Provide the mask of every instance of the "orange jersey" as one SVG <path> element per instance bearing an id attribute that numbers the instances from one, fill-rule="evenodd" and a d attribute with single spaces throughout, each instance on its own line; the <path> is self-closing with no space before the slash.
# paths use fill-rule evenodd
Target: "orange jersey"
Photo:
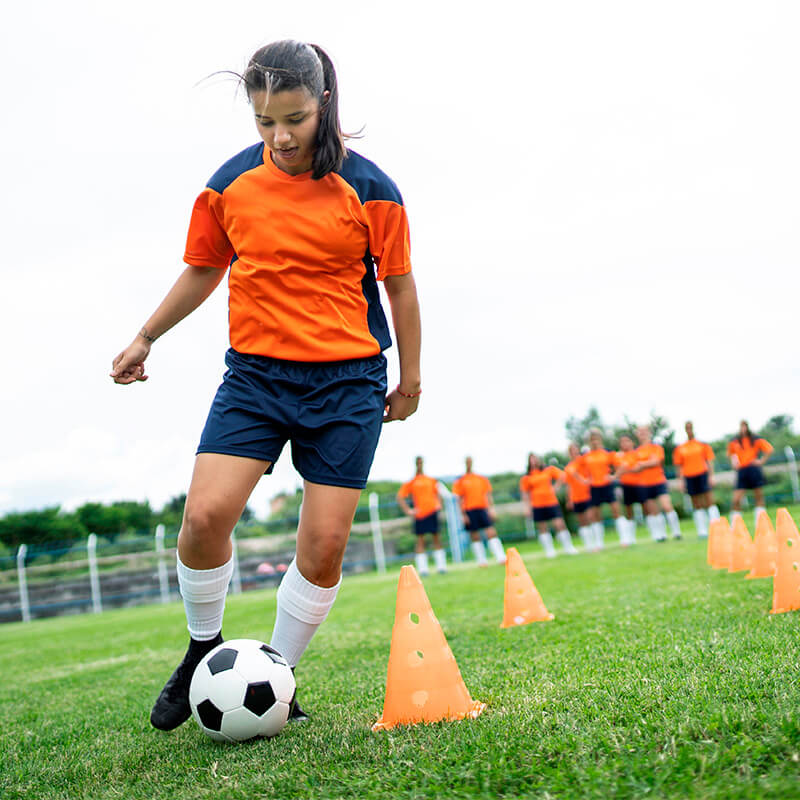
<path id="1" fill-rule="evenodd" d="M 398 498 L 405 498 L 411 496 L 414 508 L 415 517 L 420 518 L 428 516 L 442 508 L 438 492 L 438 485 L 436 479 L 423 475 L 416 475 L 412 480 L 402 485 L 398 493 Z"/>
<path id="2" fill-rule="evenodd" d="M 660 463 L 655 466 L 643 469 L 638 473 L 639 477 L 639 485 L 644 486 L 652 486 L 660 484 L 666 481 L 666 477 L 663 470 L 664 452 L 663 447 L 653 443 L 644 445 L 640 445 L 635 451 L 640 462 L 650 460 L 654 458 L 660 459 Z"/>
<path id="3" fill-rule="evenodd" d="M 229 269 L 229 322 L 231 347 L 240 352 L 303 362 L 339 361 L 374 356 L 391 345 L 388 326 L 380 301 L 376 280 L 410 272 L 409 238 L 405 206 L 395 184 L 371 162 L 350 150 L 340 169 L 314 181 L 309 172 L 291 176 L 276 167 L 262 141 L 238 154 L 217 171 L 194 203 L 184 258 L 188 265 Z"/>
<path id="4" fill-rule="evenodd" d="M 735 439 L 730 442 L 727 449 L 727 453 L 731 458 L 736 457 L 739 468 L 745 467 L 751 464 L 758 457 L 759 451 L 768 454 L 772 452 L 773 448 L 765 439 L 757 437 L 754 440 L 744 436 L 741 440 Z"/>
<path id="5" fill-rule="evenodd" d="M 558 501 L 553 486 L 553 482 L 564 479 L 564 472 L 556 467 L 551 465 L 542 470 L 535 470 L 522 477 L 520 481 L 520 491 L 528 493 L 530 505 L 537 508 L 557 505 Z"/>
<path id="6" fill-rule="evenodd" d="M 608 485 L 611 481 L 610 475 L 612 468 L 618 465 L 619 460 L 616 452 L 610 451 L 603 449 L 592 450 L 582 456 L 583 462 L 587 470 L 592 486 L 597 487 Z"/>
<path id="7" fill-rule="evenodd" d="M 709 444 L 692 439 L 675 448 L 673 455 L 673 464 L 680 469 L 684 477 L 695 477 L 708 472 L 711 463 L 714 459 L 714 453 Z"/>
<path id="8" fill-rule="evenodd" d="M 640 460 L 636 450 L 620 451 L 618 457 L 620 466 L 628 470 L 632 470 L 637 465 Z M 621 484 L 629 486 L 634 486 L 641 485 L 641 473 L 632 471 L 621 474 L 619 479 Z"/>
<path id="9" fill-rule="evenodd" d="M 464 511 L 487 508 L 489 505 L 489 495 L 492 490 L 490 481 L 485 477 L 471 473 L 467 473 L 455 481 L 452 492 L 460 498 L 461 506 Z"/>
<path id="10" fill-rule="evenodd" d="M 567 463 L 564 471 L 565 475 L 565 479 L 568 489 L 568 495 L 570 502 L 575 503 L 585 502 L 591 500 L 591 492 L 590 485 L 579 479 L 579 476 L 588 479 L 581 456 Z"/>

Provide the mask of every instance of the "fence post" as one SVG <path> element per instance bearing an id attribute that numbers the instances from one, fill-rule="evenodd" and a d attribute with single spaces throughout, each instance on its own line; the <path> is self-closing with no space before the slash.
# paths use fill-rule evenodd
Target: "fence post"
<path id="1" fill-rule="evenodd" d="M 233 566 L 231 586 L 233 594 L 240 594 L 242 591 L 241 577 L 239 564 L 238 551 L 238 547 L 234 527 L 234 530 L 231 535 Z"/>
<path id="2" fill-rule="evenodd" d="M 165 527 L 162 523 L 156 526 L 155 537 L 155 546 L 158 558 L 158 573 L 161 601 L 163 603 L 168 603 L 170 598 L 169 593 L 168 573 L 165 555 Z"/>
<path id="3" fill-rule="evenodd" d="M 16 560 L 17 566 L 20 600 L 21 607 L 22 621 L 27 622 L 31 621 L 29 598 L 25 568 L 25 564 L 27 553 L 27 544 L 21 544 L 18 549 Z"/>
<path id="4" fill-rule="evenodd" d="M 90 579 L 93 613 L 102 613 L 102 603 L 100 586 L 97 565 L 97 557 L 96 553 L 97 545 L 97 534 L 91 533 L 87 540 L 87 552 L 89 563 Z"/>
<path id="5" fill-rule="evenodd" d="M 461 537 L 461 533 L 462 527 L 456 499 L 445 485 L 439 481 L 438 486 L 439 493 L 444 499 L 444 506 L 446 519 L 448 530 L 448 535 L 452 558 L 454 562 L 458 563 L 463 561 L 463 551 Z"/>
<path id="6" fill-rule="evenodd" d="M 372 492 L 369 496 L 369 512 L 372 534 L 376 566 L 378 572 L 382 574 L 386 573 L 386 564 L 379 511 L 379 498 L 377 492 Z"/>
<path id="7" fill-rule="evenodd" d="M 784 450 L 784 452 L 790 467 L 790 477 L 792 485 L 792 489 L 793 499 L 795 503 L 800 503 L 800 485 L 798 481 L 797 461 L 794 453 L 791 447 L 787 445 Z"/>

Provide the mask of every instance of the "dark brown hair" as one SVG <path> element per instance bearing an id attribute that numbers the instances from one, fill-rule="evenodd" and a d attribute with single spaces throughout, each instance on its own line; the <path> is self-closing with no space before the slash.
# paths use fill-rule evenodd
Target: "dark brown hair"
<path id="1" fill-rule="evenodd" d="M 263 91 L 274 92 L 304 87 L 319 103 L 320 115 L 317 139 L 312 161 L 312 179 L 318 180 L 326 175 L 339 169 L 346 155 L 346 149 L 339 119 L 338 102 L 338 84 L 334 67 L 329 57 L 319 46 L 291 40 L 282 40 L 264 46 L 253 54 L 241 79 L 244 84 L 249 98 L 252 92 Z"/>

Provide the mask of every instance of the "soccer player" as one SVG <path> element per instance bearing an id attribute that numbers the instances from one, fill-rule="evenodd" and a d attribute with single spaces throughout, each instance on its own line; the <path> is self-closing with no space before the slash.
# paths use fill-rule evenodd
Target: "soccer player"
<path id="1" fill-rule="evenodd" d="M 416 473 L 413 479 L 403 484 L 397 494 L 397 500 L 402 510 L 406 515 L 414 518 L 414 528 L 416 536 L 415 557 L 417 571 L 422 576 L 429 575 L 428 560 L 425 544 L 425 535 L 430 534 L 433 540 L 434 550 L 434 561 L 438 572 L 443 574 L 447 571 L 445 550 L 442 546 L 439 530 L 439 512 L 441 508 L 437 479 L 424 475 L 423 457 L 417 456 L 416 461 Z M 413 508 L 409 506 L 405 499 L 411 496 Z"/>
<path id="2" fill-rule="evenodd" d="M 690 497 L 693 508 L 693 516 L 697 532 L 699 538 L 707 538 L 710 521 L 719 518 L 720 514 L 713 497 L 712 485 L 714 453 L 709 444 L 695 440 L 692 421 L 686 421 L 685 426 L 687 441 L 675 448 L 672 458 L 674 464 L 683 480 L 684 490 Z"/>
<path id="3" fill-rule="evenodd" d="M 602 432 L 596 428 L 591 430 L 589 440 L 590 450 L 583 455 L 583 462 L 589 475 L 591 485 L 592 523 L 596 547 L 600 549 L 604 546 L 604 527 L 602 513 L 602 506 L 607 504 L 611 511 L 620 542 L 628 543 L 628 526 L 626 520 L 620 516 L 619 504 L 614 495 L 614 470 L 620 463 L 616 452 L 606 450 L 603 446 Z"/>
<path id="4" fill-rule="evenodd" d="M 652 442 L 651 430 L 648 425 L 638 426 L 636 433 L 639 445 L 636 452 L 639 461 L 637 468 L 640 483 L 639 488 L 640 496 L 652 538 L 656 541 L 667 541 L 666 522 L 669 525 L 673 539 L 680 540 L 681 536 L 679 517 L 673 507 L 669 493 L 663 468 L 665 455 L 662 447 Z"/>
<path id="5" fill-rule="evenodd" d="M 592 550 L 596 549 L 591 517 L 591 485 L 578 444 L 570 443 L 568 450 L 569 461 L 564 470 L 567 489 L 567 508 L 575 513 L 579 527 L 579 535 L 586 548 Z"/>
<path id="6" fill-rule="evenodd" d="M 359 497 L 367 478 L 383 422 L 404 419 L 416 411 L 420 393 L 420 327 L 418 302 L 411 270 L 406 212 L 395 184 L 376 165 L 346 147 L 339 121 L 337 79 L 331 59 L 317 45 L 280 40 L 257 50 L 241 78 L 260 140 L 224 163 L 194 202 L 184 258 L 186 269 L 130 345 L 114 359 L 111 377 L 122 385 L 147 380 L 144 364 L 155 341 L 201 304 L 228 274 L 230 348 L 226 355 L 226 371 L 201 436 L 178 541 L 177 571 L 191 638 L 186 655 L 164 687 L 151 711 L 151 724 L 166 731 L 175 728 L 191 716 L 188 695 L 191 676 L 200 659 L 220 642 L 225 598 L 233 569 L 230 535 L 260 477 L 270 472 L 286 441 L 291 441 L 292 461 L 304 480 L 304 495 L 297 535 L 296 555 L 280 583 L 271 645 L 294 667 L 333 604 L 340 585 L 342 560 Z M 377 288 L 383 280 L 392 310 L 400 363 L 400 385 L 387 393 L 385 349 L 392 343 Z M 293 705 L 292 719 L 304 718 L 299 706 Z"/>
<path id="7" fill-rule="evenodd" d="M 520 489 L 523 500 L 531 509 L 531 514 L 547 557 L 551 558 L 557 556 L 549 528 L 551 521 L 556 532 L 558 540 L 569 555 L 578 553 L 572 542 L 570 533 L 566 527 L 556 493 L 557 489 L 562 485 L 564 478 L 563 471 L 552 465 L 544 467 L 539 457 L 532 453 L 528 457 L 528 472 L 520 479 Z"/>
<path id="8" fill-rule="evenodd" d="M 755 503 L 754 520 L 756 525 L 760 511 L 766 511 L 763 490 L 765 482 L 762 467 L 773 451 L 773 447 L 763 438 L 753 436 L 746 420 L 741 420 L 739 435 L 729 443 L 727 451 L 737 475 L 736 487 L 733 494 L 733 516 L 741 513 L 741 502 L 747 490 L 753 490 Z"/>
<path id="9" fill-rule="evenodd" d="M 480 536 L 481 530 L 486 532 L 488 545 L 498 563 L 503 564 L 506 560 L 505 552 L 493 524 L 496 517 L 492 495 L 492 488 L 489 479 L 473 472 L 473 459 L 468 456 L 465 460 L 465 474 L 455 481 L 452 491 L 459 501 L 466 529 L 470 534 L 473 553 L 479 566 L 488 566 L 484 546 Z"/>
<path id="10" fill-rule="evenodd" d="M 618 466 L 616 474 L 623 491 L 623 499 L 624 513 L 627 525 L 627 531 L 624 545 L 636 543 L 636 524 L 634 514 L 634 505 L 640 502 L 640 474 L 637 470 L 639 459 L 635 449 L 633 440 L 628 435 L 622 435 L 619 439 Z"/>

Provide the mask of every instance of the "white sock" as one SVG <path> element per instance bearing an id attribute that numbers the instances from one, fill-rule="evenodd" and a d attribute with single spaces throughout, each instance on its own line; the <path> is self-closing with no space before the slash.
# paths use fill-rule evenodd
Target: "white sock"
<path id="1" fill-rule="evenodd" d="M 186 567 L 177 556 L 177 571 L 180 593 L 183 599 L 187 620 L 187 627 L 192 638 L 196 640 L 208 641 L 214 638 L 221 630 L 226 596 L 233 570 L 233 558 L 221 566 L 205 570 L 198 570 Z"/>
<path id="2" fill-rule="evenodd" d="M 446 554 L 444 549 L 438 549 L 433 551 L 434 561 L 438 572 L 443 573 L 447 571 L 446 558 Z"/>
<path id="3" fill-rule="evenodd" d="M 732 527 L 733 523 L 737 517 L 741 517 L 742 515 L 740 511 L 732 511 L 730 517 L 730 523 Z"/>
<path id="4" fill-rule="evenodd" d="M 621 544 L 626 545 L 628 544 L 628 531 L 625 518 L 620 516 L 615 519 L 615 527 Z"/>
<path id="5" fill-rule="evenodd" d="M 545 555 L 549 558 L 557 556 L 556 554 L 551 533 L 547 531 L 539 534 L 539 538 L 545 551 Z"/>
<path id="6" fill-rule="evenodd" d="M 646 519 L 646 523 L 651 535 L 652 541 L 659 541 L 660 535 L 658 524 L 658 520 L 656 515 L 647 515 Z"/>
<path id="7" fill-rule="evenodd" d="M 712 521 L 720 518 L 720 513 L 718 508 L 716 504 L 713 504 L 707 509 L 709 518 Z"/>
<path id="8" fill-rule="evenodd" d="M 571 554 L 577 554 L 577 551 L 573 544 L 571 535 L 569 531 L 565 529 L 558 532 L 556 537 L 566 553 Z"/>
<path id="9" fill-rule="evenodd" d="M 423 552 L 421 553 L 415 553 L 416 570 L 420 576 L 427 576 L 429 573 L 427 552 Z"/>
<path id="10" fill-rule="evenodd" d="M 754 512 L 754 525 L 757 526 L 759 514 L 763 511 L 764 512 L 766 512 L 766 508 L 762 506 L 756 506 Z"/>
<path id="11" fill-rule="evenodd" d="M 583 544 L 585 549 L 589 550 L 592 549 L 593 543 L 593 536 L 592 531 L 590 526 L 583 526 L 579 528 L 578 532 Z"/>
<path id="12" fill-rule="evenodd" d="M 673 538 L 681 538 L 680 522 L 676 511 L 674 509 L 666 514 L 666 520 L 669 524 L 671 532 Z"/>
<path id="13" fill-rule="evenodd" d="M 603 522 L 596 522 L 592 524 L 594 536 L 595 546 L 598 549 L 603 549 L 604 545 L 604 526 Z"/>
<path id="14" fill-rule="evenodd" d="M 693 510 L 693 516 L 697 532 L 698 538 L 707 538 L 708 534 L 708 512 L 703 508 Z"/>
<path id="15" fill-rule="evenodd" d="M 471 547 L 476 560 L 479 565 L 486 565 L 487 563 L 486 554 L 483 542 L 479 540 L 479 541 L 471 541 Z"/>
<path id="16" fill-rule="evenodd" d="M 506 562 L 506 557 L 502 542 L 500 541 L 499 537 L 495 536 L 488 539 L 488 545 L 498 563 L 502 564 Z"/>
<path id="17" fill-rule="evenodd" d="M 636 523 L 634 519 L 627 520 L 626 518 L 626 522 L 628 529 L 628 538 L 629 544 L 636 544 Z"/>
<path id="18" fill-rule="evenodd" d="M 277 593 L 277 612 L 270 645 L 285 657 L 291 667 L 295 667 L 320 624 L 325 620 L 334 602 L 341 583 L 341 575 L 338 583 L 332 587 L 320 587 L 310 582 L 302 576 L 293 559 L 279 586 Z"/>

